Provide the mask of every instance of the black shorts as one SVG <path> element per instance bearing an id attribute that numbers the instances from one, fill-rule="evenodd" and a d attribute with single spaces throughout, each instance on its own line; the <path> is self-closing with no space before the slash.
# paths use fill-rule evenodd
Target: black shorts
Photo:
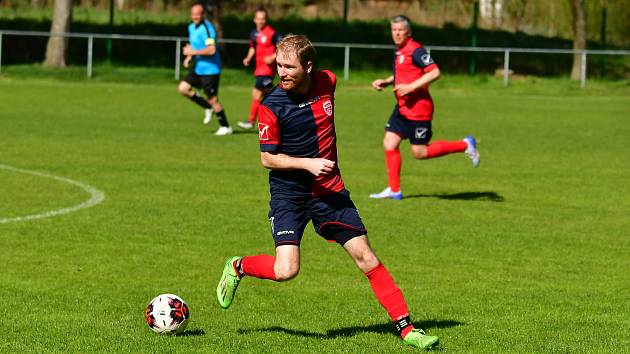
<path id="1" fill-rule="evenodd" d="M 218 89 L 220 77 L 220 74 L 212 75 L 199 75 L 192 71 L 186 75 L 186 77 L 182 80 L 188 83 L 193 87 L 200 89 L 202 89 L 208 98 L 218 95 Z"/>
<path id="2" fill-rule="evenodd" d="M 422 121 L 409 120 L 400 113 L 398 105 L 396 105 L 385 128 L 386 131 L 394 132 L 404 139 L 408 138 L 411 144 L 416 145 L 427 145 L 431 139 L 432 135 L 431 122 L 430 120 Z"/>
<path id="3" fill-rule="evenodd" d="M 269 219 L 270 219 L 272 235 L 274 239 L 276 247 L 282 245 L 300 245 L 304 230 L 308 222 L 312 221 L 315 231 L 322 237 L 331 242 L 338 242 L 341 246 L 352 238 L 367 234 L 365 227 L 352 200 L 349 191 L 345 190 L 339 193 L 321 197 L 308 197 L 299 199 L 283 198 L 272 198 L 270 205 Z"/>
<path id="4" fill-rule="evenodd" d="M 255 76 L 255 88 L 261 90 L 269 89 L 269 88 L 273 87 L 273 81 L 274 77 L 272 76 Z"/>

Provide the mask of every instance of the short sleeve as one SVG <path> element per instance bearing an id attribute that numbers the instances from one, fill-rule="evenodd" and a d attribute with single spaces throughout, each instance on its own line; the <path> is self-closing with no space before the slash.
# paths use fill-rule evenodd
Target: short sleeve
<path id="1" fill-rule="evenodd" d="M 416 49 L 415 49 L 412 55 L 412 61 L 414 65 L 422 69 L 426 72 L 428 72 L 437 68 L 437 65 L 433 59 L 428 51 L 425 48 L 421 47 Z"/>
<path id="2" fill-rule="evenodd" d="M 273 35 L 272 38 L 272 43 L 275 45 L 277 45 L 281 38 L 281 34 L 280 33 L 276 31 Z"/>
<path id="3" fill-rule="evenodd" d="M 333 93 L 334 92 L 336 88 L 337 78 L 336 80 L 336 75 L 332 72 L 328 70 L 322 70 L 322 73 L 325 74 L 325 78 L 327 82 L 327 86 L 332 88 Z"/>
<path id="4" fill-rule="evenodd" d="M 256 31 L 255 29 L 250 32 L 250 48 L 252 48 L 256 49 Z"/>
<path id="5" fill-rule="evenodd" d="M 204 25 L 206 27 L 207 31 L 205 34 L 204 42 L 205 46 L 209 46 L 214 45 L 216 44 L 215 39 L 216 39 L 216 35 L 214 27 L 211 23 L 210 23 L 205 22 Z"/>
<path id="6" fill-rule="evenodd" d="M 278 152 L 281 143 L 280 132 L 276 115 L 267 107 L 263 105 L 259 105 L 259 112 L 258 121 L 260 152 Z"/>

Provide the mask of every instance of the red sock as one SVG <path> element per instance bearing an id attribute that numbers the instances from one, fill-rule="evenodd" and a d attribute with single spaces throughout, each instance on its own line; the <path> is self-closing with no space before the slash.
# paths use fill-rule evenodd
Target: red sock
<path id="1" fill-rule="evenodd" d="M 458 141 L 437 141 L 427 146 L 427 158 L 433 158 L 457 152 L 463 152 L 466 150 L 467 146 L 466 142 L 462 140 Z"/>
<path id="2" fill-rule="evenodd" d="M 385 150 L 388 179 L 389 188 L 391 188 L 392 192 L 396 192 L 400 191 L 400 180 L 401 164 L 402 164 L 400 152 L 397 148 L 396 150 Z"/>
<path id="3" fill-rule="evenodd" d="M 241 259 L 241 269 L 244 274 L 250 276 L 262 279 L 276 280 L 275 272 L 274 271 L 275 257 L 268 255 L 261 254 L 263 255 L 251 256 L 246 256 Z"/>
<path id="4" fill-rule="evenodd" d="M 253 99 L 251 103 L 250 110 L 250 114 L 248 120 L 250 123 L 254 123 L 256 120 L 260 103 L 260 101 L 255 99 Z"/>
<path id="5" fill-rule="evenodd" d="M 379 302 L 386 310 L 391 318 L 395 323 L 404 318 L 409 316 L 408 308 L 401 291 L 395 283 L 389 272 L 387 270 L 381 263 L 378 266 L 365 273 L 370 282 L 372 288 Z M 414 327 L 412 324 L 402 329 L 400 334 L 403 339 Z"/>

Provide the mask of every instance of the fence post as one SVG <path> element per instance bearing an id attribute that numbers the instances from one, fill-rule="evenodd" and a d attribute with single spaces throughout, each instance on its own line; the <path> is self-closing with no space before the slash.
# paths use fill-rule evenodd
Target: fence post
<path id="1" fill-rule="evenodd" d="M 87 57 L 87 76 L 88 78 L 92 78 L 92 72 L 93 52 L 93 36 L 88 36 Z"/>
<path id="2" fill-rule="evenodd" d="M 181 40 L 177 38 L 176 43 L 176 47 L 175 52 L 176 50 L 175 57 L 175 79 L 177 82 L 180 78 L 180 66 L 181 56 L 180 58 L 181 52 Z"/>
<path id="3" fill-rule="evenodd" d="M 506 49 L 504 53 L 504 70 L 503 77 L 504 85 L 506 88 L 509 84 L 509 71 L 510 51 Z"/>
<path id="4" fill-rule="evenodd" d="M 350 62 L 350 46 L 346 44 L 344 48 L 344 80 L 349 80 L 349 75 L 350 65 L 349 60 Z"/>
<path id="5" fill-rule="evenodd" d="M 581 80 L 581 88 L 585 88 L 586 86 L 586 82 L 587 62 L 587 55 L 585 50 L 582 51 L 581 60 L 581 76 L 580 74 Z"/>

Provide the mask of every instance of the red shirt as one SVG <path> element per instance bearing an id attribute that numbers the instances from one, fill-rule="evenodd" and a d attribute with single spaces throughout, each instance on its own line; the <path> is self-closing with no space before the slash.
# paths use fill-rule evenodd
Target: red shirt
<path id="1" fill-rule="evenodd" d="M 407 84 L 416 81 L 426 73 L 438 68 L 437 64 L 433 60 L 429 53 L 417 42 L 410 37 L 406 43 L 395 51 L 394 66 L 395 78 L 394 85 L 403 84 Z M 395 91 L 394 91 L 401 114 L 409 120 L 420 121 L 432 120 L 434 109 L 432 99 L 427 88 L 421 88 L 402 97 Z"/>
<path id="2" fill-rule="evenodd" d="M 340 172 L 337 161 L 336 134 L 334 124 L 334 95 L 336 84 L 336 77 L 332 72 L 325 70 L 314 72 L 311 77 L 313 81 L 312 91 L 306 95 L 296 95 L 283 90 L 281 85 L 277 85 L 264 99 L 260 107 L 258 121 L 260 151 L 265 152 L 280 153 L 295 157 L 322 158 L 334 161 L 335 165 L 332 172 L 327 175 L 317 177 L 304 170 L 281 171 L 271 170 L 269 178 L 272 196 L 294 197 L 315 196 L 327 195 L 343 191 L 345 187 Z"/>
<path id="3" fill-rule="evenodd" d="M 280 39 L 280 34 L 269 25 L 265 25 L 260 31 L 254 28 L 250 34 L 250 48 L 255 48 L 255 67 L 254 76 L 275 76 L 275 63 L 269 64 L 265 63 L 264 58 L 274 54 L 276 50 L 276 45 Z"/>

